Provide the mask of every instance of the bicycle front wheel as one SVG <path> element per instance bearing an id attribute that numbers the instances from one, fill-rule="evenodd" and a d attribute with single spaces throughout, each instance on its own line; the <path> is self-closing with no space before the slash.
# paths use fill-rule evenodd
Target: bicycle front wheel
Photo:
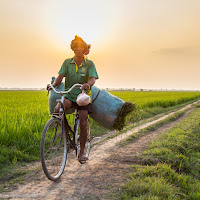
<path id="1" fill-rule="evenodd" d="M 61 120 L 56 118 L 51 118 L 46 124 L 43 130 L 40 147 L 40 154 L 42 166 L 44 172 L 48 179 L 53 180 L 51 181 L 56 181 L 59 179 L 63 172 L 65 167 L 67 156 L 67 141 L 65 132 L 63 131 L 62 130 Z"/>
<path id="2" fill-rule="evenodd" d="M 84 150 L 84 155 L 89 158 L 89 156 L 91 145 L 91 133 L 90 122 L 88 118 L 87 123 L 87 137 Z M 79 120 L 78 118 L 76 122 L 75 135 L 75 140 L 76 152 L 77 160 L 80 152 L 80 127 Z"/>

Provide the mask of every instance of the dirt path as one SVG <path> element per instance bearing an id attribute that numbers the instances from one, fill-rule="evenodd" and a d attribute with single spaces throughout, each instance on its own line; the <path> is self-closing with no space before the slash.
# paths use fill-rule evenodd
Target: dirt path
<path id="1" fill-rule="evenodd" d="M 45 200 L 54 199 L 58 200 L 63 199 L 71 200 L 86 199 L 90 200 L 95 199 L 113 199 L 114 197 L 110 196 L 111 192 L 116 190 L 120 184 L 126 182 L 126 175 L 130 170 L 131 163 L 132 164 L 140 162 L 138 157 L 157 137 L 160 133 L 169 129 L 178 123 L 186 117 L 190 111 L 189 109 L 182 117 L 175 121 L 162 126 L 156 130 L 145 135 L 125 146 L 119 146 L 120 142 L 134 132 L 136 132 L 160 120 L 160 119 L 150 122 L 135 128 L 122 135 L 120 135 L 101 144 L 95 145 L 91 150 L 90 159 L 86 164 L 82 165 L 74 159 L 75 155 L 70 155 L 64 173 L 59 181 L 55 183 L 47 179 L 41 169 L 37 169 L 40 163 L 36 163 L 34 166 L 37 170 L 27 178 L 27 184 L 19 185 L 18 189 L 8 193 L 6 192 L 0 194 L 0 199 L 47 199 Z M 171 113 L 162 117 L 162 119 L 167 118 Z M 185 109 L 189 107 L 189 104 Z"/>

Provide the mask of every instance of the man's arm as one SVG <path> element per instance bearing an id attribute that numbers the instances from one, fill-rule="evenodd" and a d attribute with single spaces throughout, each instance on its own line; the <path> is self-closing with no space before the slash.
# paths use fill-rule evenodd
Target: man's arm
<path id="1" fill-rule="evenodd" d="M 90 86 L 90 87 L 94 85 L 96 81 L 96 78 L 95 77 L 91 77 L 88 82 L 88 83 Z"/>
<path id="2" fill-rule="evenodd" d="M 59 74 L 58 76 L 54 81 L 52 85 L 54 87 L 55 87 L 61 84 L 62 81 L 64 77 L 62 74 Z"/>

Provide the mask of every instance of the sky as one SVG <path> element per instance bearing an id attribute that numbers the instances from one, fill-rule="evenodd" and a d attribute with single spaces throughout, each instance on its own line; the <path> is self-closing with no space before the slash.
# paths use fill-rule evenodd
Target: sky
<path id="1" fill-rule="evenodd" d="M 70 44 L 76 34 L 81 37 L 89 44 L 91 44 L 91 49 L 88 59 L 92 60 L 96 66 L 99 78 L 96 82 L 96 86 L 100 88 L 125 88 L 148 89 L 171 89 L 200 90 L 200 0 L 103 0 L 99 1 L 93 0 L 33 0 L 0 0 L 0 88 L 45 88 L 50 81 L 52 76 L 57 76 L 60 68 L 65 59 L 73 57 L 73 52 L 70 48 Z"/>

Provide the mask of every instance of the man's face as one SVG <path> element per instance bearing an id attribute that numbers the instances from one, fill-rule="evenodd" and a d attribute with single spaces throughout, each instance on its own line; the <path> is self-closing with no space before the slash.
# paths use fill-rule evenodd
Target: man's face
<path id="1" fill-rule="evenodd" d="M 74 48 L 73 50 L 76 57 L 77 56 L 80 57 L 78 56 L 83 56 L 83 55 L 85 51 L 85 50 L 84 46 L 80 43 L 78 43 Z"/>

